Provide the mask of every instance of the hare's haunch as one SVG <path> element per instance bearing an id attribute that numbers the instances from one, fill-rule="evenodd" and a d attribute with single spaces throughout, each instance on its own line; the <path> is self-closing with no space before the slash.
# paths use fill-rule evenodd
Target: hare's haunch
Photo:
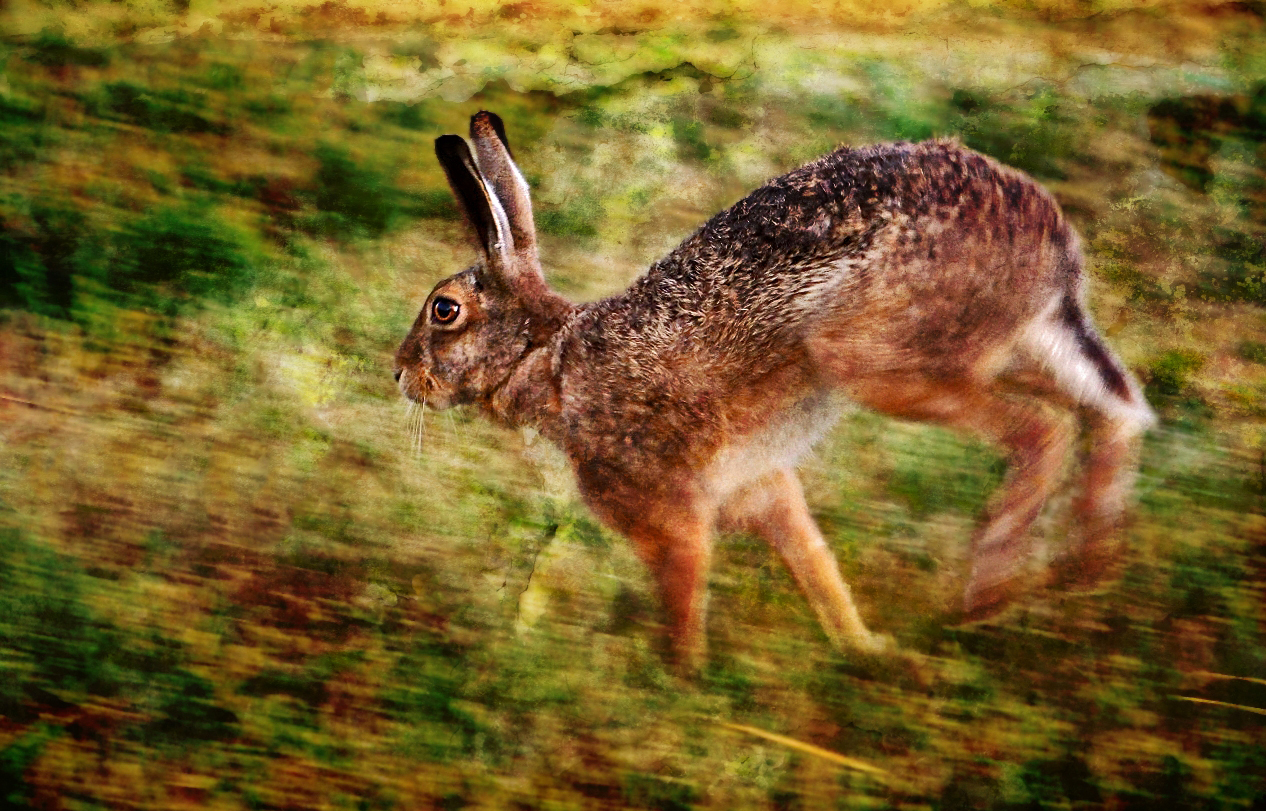
<path id="1" fill-rule="evenodd" d="M 1079 535 L 1057 567 L 1063 579 L 1084 587 L 1099 579 L 1116 555 L 1112 537 L 1129 489 L 1138 437 L 1155 421 L 1137 383 L 1095 332 L 1083 305 L 1083 262 L 1077 238 L 1051 197 L 1028 177 L 946 140 L 840 149 L 772 181 L 706 223 L 619 296 L 576 306 L 548 288 L 539 262 L 528 186 L 514 163 L 499 118 L 483 111 L 471 119 L 471 144 L 452 134 L 437 139 L 436 152 L 480 248 L 476 264 L 436 285 L 396 356 L 396 375 L 405 397 L 438 408 L 471 403 L 502 423 L 533 426 L 567 452 L 589 508 L 632 541 L 657 580 L 676 650 L 686 666 L 703 656 L 706 578 L 714 532 L 747 528 L 779 551 L 834 643 L 875 649 L 881 643 L 864 626 L 831 553 L 806 505 L 793 465 L 832 424 L 834 391 L 882 413 L 959 428 L 996 442 L 1008 453 L 1009 476 L 973 539 L 972 568 L 963 603 L 963 619 L 984 618 L 1006 604 L 1022 584 L 1028 556 L 1027 531 L 1053 488 L 1075 438 L 1070 411 L 1090 437 L 1077 508 Z"/>

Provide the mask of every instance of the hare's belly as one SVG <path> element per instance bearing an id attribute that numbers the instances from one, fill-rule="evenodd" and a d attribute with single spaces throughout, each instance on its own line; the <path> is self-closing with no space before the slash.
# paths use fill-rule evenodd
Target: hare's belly
<path id="1" fill-rule="evenodd" d="M 792 466 L 822 438 L 836 421 L 842 409 L 840 399 L 828 391 L 814 393 L 784 410 L 758 430 L 734 439 L 731 443 L 721 448 L 707 467 L 704 478 L 714 496 L 722 499 L 747 484 L 773 471 Z"/>

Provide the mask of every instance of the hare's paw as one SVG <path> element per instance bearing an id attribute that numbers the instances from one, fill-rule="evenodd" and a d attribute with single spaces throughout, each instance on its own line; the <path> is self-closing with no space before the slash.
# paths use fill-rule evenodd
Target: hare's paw
<path id="1" fill-rule="evenodd" d="M 1032 586 L 1031 578 L 1023 573 L 1018 573 L 1006 578 L 982 584 L 976 578 L 969 582 L 965 590 L 961 610 L 952 618 L 951 625 L 966 626 L 988 621 L 997 621 L 1006 613 L 1018 607 L 1020 597 L 1030 591 Z"/>
<path id="2" fill-rule="evenodd" d="M 1097 594 L 1108 590 L 1120 580 L 1123 575 L 1125 566 L 1125 543 L 1113 540 L 1098 540 L 1084 543 L 1080 548 L 1071 551 L 1053 561 L 1050 567 L 1047 585 L 1052 588 L 1080 594 Z"/>
<path id="3" fill-rule="evenodd" d="M 878 655 L 897 653 L 899 647 L 894 637 L 889 634 L 868 632 L 863 636 L 859 636 L 850 640 L 852 646 L 863 653 Z"/>

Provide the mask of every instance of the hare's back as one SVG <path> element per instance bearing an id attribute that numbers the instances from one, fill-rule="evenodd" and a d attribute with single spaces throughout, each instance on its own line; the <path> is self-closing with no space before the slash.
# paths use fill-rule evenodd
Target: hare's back
<path id="1" fill-rule="evenodd" d="M 974 347 L 983 352 L 1035 315 L 1051 296 L 1076 286 L 1080 266 L 1074 237 L 1053 199 L 1030 178 L 948 140 L 840 149 L 768 183 L 711 220 L 650 271 L 640 288 L 643 298 L 675 300 L 674 310 L 700 314 L 698 340 L 714 340 L 729 353 L 758 349 L 825 330 L 848 333 L 859 349 L 872 348 L 876 356 L 945 353 L 965 360 Z"/>
<path id="2" fill-rule="evenodd" d="M 1071 236 L 1052 198 L 1031 179 L 948 140 L 885 144 L 856 149 L 844 147 L 773 180 L 714 217 L 650 270 L 640 286 L 643 297 L 668 297 L 703 306 L 703 312 L 725 311 L 738 302 L 742 311 L 786 316 L 785 305 L 804 311 L 804 296 L 843 286 L 857 293 L 878 276 L 958 277 L 968 272 L 995 270 L 1042 244 L 1063 251 Z"/>

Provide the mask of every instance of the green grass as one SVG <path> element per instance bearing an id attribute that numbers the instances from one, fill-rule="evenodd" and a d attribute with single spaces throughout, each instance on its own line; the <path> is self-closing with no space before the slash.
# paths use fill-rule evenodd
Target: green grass
<path id="1" fill-rule="evenodd" d="M 271 21 L 218 18 L 225 26 L 271 26 L 286 36 L 128 38 L 174 13 L 117 3 L 113 36 L 93 39 L 37 25 L 0 43 L 0 783 L 0 808 L 910 808 L 1259 808 L 1266 797 L 1259 711 L 1266 708 L 1262 612 L 1266 333 L 1261 277 L 1266 166 L 1260 125 L 1266 58 L 1251 9 L 1201 20 L 1108 10 L 1089 24 L 990 6 L 978 18 L 928 17 L 924 28 L 848 30 L 840 15 L 781 25 L 756 18 L 571 11 L 521 4 L 464 18 L 466 6 L 403 29 L 338 4 Z M 428 413 L 418 450 L 390 377 L 391 356 L 430 287 L 473 257 L 431 146 L 481 107 L 499 112 L 532 190 L 547 272 L 556 287 L 584 300 L 615 292 L 713 213 L 772 176 L 841 143 L 948 135 L 1032 174 L 1050 187 L 1084 237 L 1091 309 L 1163 418 L 1143 448 L 1123 579 L 1104 594 L 1078 597 L 1038 588 L 1006 623 L 965 630 L 947 625 L 963 583 L 972 526 L 1006 471 L 994 449 L 942 430 L 851 412 L 802 468 L 810 503 L 872 626 L 894 636 L 907 658 L 833 652 L 785 568 L 753 537 L 724 538 L 714 551 L 707 669 L 686 681 L 667 668 L 655 591 L 630 547 L 580 506 L 564 462 L 545 445 L 462 412 Z M 810 754 L 720 726 L 749 725 L 874 764 L 887 776 L 850 771 Z M 1034 533 L 1046 555 L 1064 544 L 1071 512 L 1063 489 Z M 1149 49 L 1121 29 L 1164 30 L 1190 50 Z M 1106 65 L 1079 24 L 1134 60 Z"/>

